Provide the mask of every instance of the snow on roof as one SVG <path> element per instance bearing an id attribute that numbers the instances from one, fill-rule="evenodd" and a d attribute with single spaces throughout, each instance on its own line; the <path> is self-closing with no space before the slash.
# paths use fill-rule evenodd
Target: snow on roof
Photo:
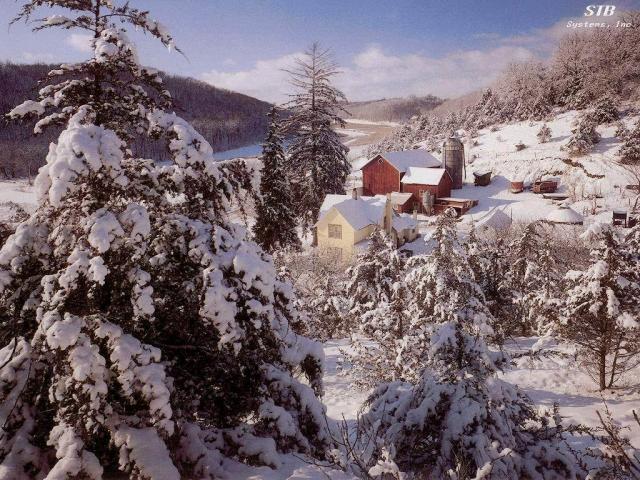
<path id="1" fill-rule="evenodd" d="M 396 151 L 384 152 L 379 154 L 384 158 L 403 174 L 409 167 L 420 167 L 427 168 L 438 167 L 442 166 L 441 162 L 425 149 L 412 149 L 414 150 Z"/>
<path id="2" fill-rule="evenodd" d="M 383 196 L 370 197 L 362 196 L 357 199 L 353 199 L 351 195 L 343 195 L 331 194 L 326 196 L 320 209 L 320 219 L 332 208 L 335 208 L 354 229 L 358 230 L 372 224 L 380 224 L 384 216 L 384 210 L 386 198 Z"/>
<path id="3" fill-rule="evenodd" d="M 512 223 L 512 218 L 503 211 L 504 210 L 496 209 L 478 222 L 478 228 L 492 228 L 495 230 L 503 230 L 509 228 Z"/>
<path id="4" fill-rule="evenodd" d="M 412 166 L 407 169 L 406 173 L 401 180 L 401 183 L 406 184 L 434 185 L 438 185 L 446 172 L 445 168 L 434 168 L 414 167 Z"/>
<path id="5" fill-rule="evenodd" d="M 393 219 L 393 224 L 392 222 L 393 227 L 397 232 L 408 229 L 417 228 L 418 222 L 409 215 L 395 215 Z"/>
<path id="6" fill-rule="evenodd" d="M 562 204 L 560 207 L 552 211 L 547 215 L 546 220 L 553 223 L 564 224 L 582 224 L 584 220 L 583 216 L 568 206 Z"/>
<path id="7" fill-rule="evenodd" d="M 391 195 L 391 201 L 393 205 L 403 205 L 411 198 L 413 194 L 411 193 L 403 192 L 405 193 L 397 192 L 393 192 L 389 195 Z"/>
<path id="8" fill-rule="evenodd" d="M 372 197 L 362 196 L 357 199 L 353 199 L 350 195 L 343 195 L 331 194 L 326 196 L 320 209 L 320 214 L 319 221 L 330 209 L 335 208 L 355 230 L 359 230 L 369 225 L 381 225 L 383 222 L 386 199 L 386 195 L 379 195 Z M 394 213 L 393 223 L 393 227 L 398 231 L 409 228 L 417 227 L 417 221 L 410 217 L 406 216 L 399 216 Z"/>

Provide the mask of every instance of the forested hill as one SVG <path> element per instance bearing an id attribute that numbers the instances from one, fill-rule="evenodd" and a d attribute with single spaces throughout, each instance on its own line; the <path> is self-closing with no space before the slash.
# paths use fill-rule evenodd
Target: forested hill
<path id="1" fill-rule="evenodd" d="M 217 88 L 194 79 L 168 75 L 163 75 L 165 85 L 175 100 L 175 111 L 192 123 L 197 130 L 206 137 L 216 152 L 262 141 L 266 132 L 267 124 L 266 114 L 270 104 L 243 94 Z M 49 142 L 56 138 L 58 133 L 53 130 L 37 137 L 32 136 L 32 123 L 21 125 L 1 118 L 0 123 L 0 177 L 11 178 L 34 174 L 44 162 Z M 38 81 L 46 75 L 55 66 L 46 64 L 23 65 L 0 63 L 0 112 L 4 114 L 27 99 L 35 99 L 38 89 Z M 163 150 L 152 143 L 141 145 L 143 155 L 152 157 Z"/>
<path id="2" fill-rule="evenodd" d="M 375 121 L 405 121 L 416 115 L 424 114 L 441 104 L 443 100 L 431 95 L 425 96 L 414 96 L 399 98 L 392 98 L 348 103 L 345 107 L 353 118 Z"/>

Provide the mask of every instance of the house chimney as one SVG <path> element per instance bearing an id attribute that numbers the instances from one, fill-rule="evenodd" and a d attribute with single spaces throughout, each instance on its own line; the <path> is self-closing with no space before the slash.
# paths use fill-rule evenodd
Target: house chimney
<path id="1" fill-rule="evenodd" d="M 391 199 L 391 195 L 389 192 L 386 196 L 385 206 L 384 219 L 385 230 L 388 235 L 391 236 L 392 232 L 393 212 Z"/>
<path id="2" fill-rule="evenodd" d="M 359 196 L 357 187 L 356 187 L 352 189 L 352 199 L 357 200 Z"/>

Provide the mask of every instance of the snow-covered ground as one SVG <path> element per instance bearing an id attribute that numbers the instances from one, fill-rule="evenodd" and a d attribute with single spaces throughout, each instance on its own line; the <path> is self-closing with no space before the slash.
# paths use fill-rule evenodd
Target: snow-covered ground
<path id="1" fill-rule="evenodd" d="M 477 146 L 465 145 L 468 162 L 464 188 L 452 192 L 452 197 L 475 199 L 480 202 L 463 217 L 463 222 L 481 222 L 493 214 L 495 210 L 501 210 L 515 222 L 528 222 L 545 218 L 552 211 L 558 208 L 561 202 L 547 199 L 528 190 L 518 194 L 510 193 L 510 181 L 523 181 L 528 184 L 541 177 L 547 178 L 554 177 L 560 181 L 558 192 L 568 193 L 570 197 L 565 203 L 585 217 L 585 225 L 594 221 L 611 222 L 612 209 L 630 209 L 638 194 L 624 187 L 632 182 L 628 173 L 615 164 L 616 154 L 621 144 L 615 136 L 616 125 L 601 126 L 597 128 L 602 138 L 591 153 L 582 157 L 570 158 L 562 148 L 567 142 L 571 134 L 572 125 L 579 114 L 575 110 L 557 115 L 547 123 L 552 133 L 551 141 L 539 144 L 536 135 L 544 122 L 525 121 L 499 125 L 496 132 L 489 128 L 478 131 Z M 367 160 L 364 149 L 351 155 L 354 170 L 351 176 L 352 186 L 361 185 L 360 168 Z M 480 172 L 492 171 L 491 185 L 484 187 L 473 186 L 473 171 Z M 627 117 L 623 120 L 629 127 L 636 123 L 637 117 Z M 522 142 L 527 146 L 524 150 L 516 151 L 515 144 Z M 422 233 L 428 233 L 429 227 L 424 227 Z"/>
<path id="2" fill-rule="evenodd" d="M 606 403 L 615 420 L 628 429 L 625 433 L 635 445 L 640 444 L 640 428 L 634 420 L 632 410 L 640 411 L 640 367 L 628 373 L 623 383 L 627 387 L 605 392 L 598 392 L 596 383 L 576 364 L 570 347 L 566 346 L 546 345 L 550 348 L 568 354 L 569 358 L 549 358 L 533 361 L 526 359 L 518 360 L 517 365 L 502 375 L 505 380 L 520 387 L 534 402 L 537 406 L 551 408 L 557 403 L 567 424 L 573 423 L 596 427 L 600 426 L 597 411 L 604 412 Z M 337 369 L 341 356 L 340 349 L 348 349 L 349 343 L 348 339 L 330 341 L 325 343 L 326 366 L 325 379 L 325 395 L 324 402 L 327 406 L 328 416 L 334 419 L 354 420 L 368 393 L 354 389 L 351 385 L 348 375 L 338 375 Z M 516 338 L 506 349 L 512 353 L 530 350 L 539 338 Z M 588 436 L 570 438 L 570 443 L 578 450 L 594 443 Z"/>

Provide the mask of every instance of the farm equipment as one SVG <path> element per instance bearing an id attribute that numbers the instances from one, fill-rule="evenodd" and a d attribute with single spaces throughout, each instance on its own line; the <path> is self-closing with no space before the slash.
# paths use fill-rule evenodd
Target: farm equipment
<path id="1" fill-rule="evenodd" d="M 532 191 L 536 194 L 553 193 L 557 190 L 558 184 L 557 180 L 538 180 L 533 183 Z"/>
<path id="2" fill-rule="evenodd" d="M 474 182 L 475 186 L 486 186 L 490 184 L 491 182 L 491 175 L 492 175 L 491 171 L 486 171 L 488 172 L 473 172 L 474 178 Z"/>

